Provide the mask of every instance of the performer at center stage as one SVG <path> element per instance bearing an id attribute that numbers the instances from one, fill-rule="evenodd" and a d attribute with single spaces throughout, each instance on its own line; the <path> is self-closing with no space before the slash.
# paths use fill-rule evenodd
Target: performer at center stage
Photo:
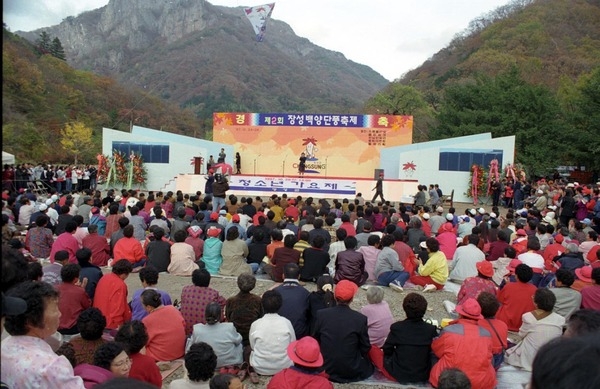
<path id="1" fill-rule="evenodd" d="M 298 170 L 299 176 L 303 176 L 305 171 L 306 165 L 306 161 L 307 159 L 304 152 L 302 152 L 300 157 L 299 160 Z"/>
<path id="2" fill-rule="evenodd" d="M 376 190 L 376 192 L 371 202 L 374 203 L 375 201 L 378 196 L 380 197 L 382 202 L 386 202 L 385 201 L 383 193 L 383 173 L 380 173 L 376 185 L 372 190 Z"/>
<path id="3" fill-rule="evenodd" d="M 240 152 L 236 152 L 235 158 L 236 170 L 236 174 L 241 174 L 241 157 L 239 153 Z"/>

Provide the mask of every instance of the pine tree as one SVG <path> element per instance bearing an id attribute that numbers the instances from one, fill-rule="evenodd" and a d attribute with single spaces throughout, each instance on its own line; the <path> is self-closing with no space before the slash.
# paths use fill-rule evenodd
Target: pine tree
<path id="1" fill-rule="evenodd" d="M 64 61 L 66 60 L 66 58 L 64 50 L 62 45 L 61 42 L 58 37 L 55 37 L 52 42 L 52 43 L 50 47 L 50 54 L 55 57 Z"/>
<path id="2" fill-rule="evenodd" d="M 50 37 L 45 31 L 39 34 L 40 37 L 36 42 L 37 47 L 41 54 L 46 54 L 50 53 L 51 48 L 51 44 Z"/>

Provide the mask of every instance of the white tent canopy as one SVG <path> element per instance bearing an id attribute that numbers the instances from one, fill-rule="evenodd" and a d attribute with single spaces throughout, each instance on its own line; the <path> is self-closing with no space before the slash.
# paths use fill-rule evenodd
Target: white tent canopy
<path id="1" fill-rule="evenodd" d="M 15 156 L 12 154 L 2 151 L 2 165 L 7 164 L 11 165 L 14 164 L 15 164 Z"/>

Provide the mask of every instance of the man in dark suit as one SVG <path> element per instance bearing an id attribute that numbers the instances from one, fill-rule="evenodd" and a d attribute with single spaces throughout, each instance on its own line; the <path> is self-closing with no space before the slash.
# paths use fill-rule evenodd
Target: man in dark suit
<path id="1" fill-rule="evenodd" d="M 288 263 L 284 265 L 284 279 L 283 284 L 274 289 L 282 295 L 283 303 L 277 314 L 290 320 L 294 328 L 296 339 L 300 339 L 308 334 L 309 293 L 307 289 L 302 286 L 298 281 L 300 269 L 297 263 Z"/>
<path id="2" fill-rule="evenodd" d="M 337 303 L 335 307 L 323 309 L 318 311 L 316 324 L 312 335 L 320 344 L 324 360 L 324 368 L 331 381 L 342 383 L 354 382 L 364 380 L 373 374 L 374 368 L 368 356 L 371 346 L 368 334 L 367 317 L 349 307 L 358 288 L 356 284 L 347 280 L 342 280 L 336 284 L 335 293 Z"/>

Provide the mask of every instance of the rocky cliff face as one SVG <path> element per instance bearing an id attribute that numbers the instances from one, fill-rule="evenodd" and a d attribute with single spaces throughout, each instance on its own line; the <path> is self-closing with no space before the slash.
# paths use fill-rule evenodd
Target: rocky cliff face
<path id="1" fill-rule="evenodd" d="M 62 43 L 69 63 L 75 67 L 113 76 L 123 83 L 149 89 L 157 95 L 185 106 L 198 107 L 199 113 L 215 102 L 222 102 L 213 109 L 240 110 L 357 110 L 365 100 L 387 84 L 387 80 L 370 68 L 347 60 L 342 54 L 320 48 L 304 38 L 298 37 L 286 23 L 272 19 L 269 22 L 265 42 L 255 42 L 253 31 L 241 7 L 235 8 L 215 6 L 203 0 L 111 0 L 106 6 L 74 17 L 68 17 L 59 25 L 19 34 L 32 41 L 38 38 L 40 32 L 45 31 L 51 36 L 58 36 Z"/>

